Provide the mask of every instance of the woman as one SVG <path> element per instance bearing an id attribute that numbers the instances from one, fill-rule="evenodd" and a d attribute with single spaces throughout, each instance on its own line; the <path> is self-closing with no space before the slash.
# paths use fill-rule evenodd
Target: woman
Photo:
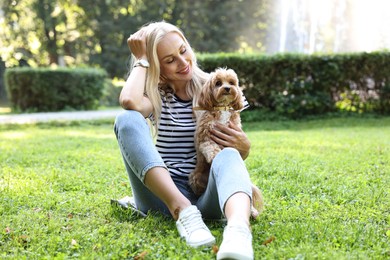
<path id="1" fill-rule="evenodd" d="M 211 166 L 209 182 L 206 190 L 199 198 L 194 194 L 188 184 L 188 176 L 195 167 L 196 155 L 194 144 L 195 121 L 192 116 L 192 108 L 196 103 L 196 96 L 203 84 L 208 79 L 208 74 L 201 71 L 197 65 L 195 56 L 187 40 L 178 28 L 166 22 L 157 22 L 146 25 L 129 37 L 127 42 L 135 62 L 120 95 L 120 104 L 126 110 L 117 117 L 115 124 L 115 131 L 131 184 L 133 195 L 138 209 L 143 212 L 154 210 L 173 216 L 179 233 L 191 247 L 209 246 L 215 243 L 215 239 L 201 218 L 214 219 L 226 218 L 227 221 L 217 259 L 229 258 L 238 259 L 253 259 L 252 237 L 249 224 L 252 194 L 249 176 L 243 161 L 249 155 L 250 143 L 245 133 L 240 128 L 220 126 L 213 132 L 213 138 L 223 149 L 215 158 Z M 155 145 L 145 118 L 149 118 L 153 122 L 157 138 Z"/>

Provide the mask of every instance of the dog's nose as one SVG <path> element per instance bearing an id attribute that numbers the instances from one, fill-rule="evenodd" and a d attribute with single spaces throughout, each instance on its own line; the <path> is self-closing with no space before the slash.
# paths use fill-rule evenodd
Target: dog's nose
<path id="1" fill-rule="evenodd" d="M 224 89 L 228 94 L 230 91 L 230 87 L 224 87 Z"/>

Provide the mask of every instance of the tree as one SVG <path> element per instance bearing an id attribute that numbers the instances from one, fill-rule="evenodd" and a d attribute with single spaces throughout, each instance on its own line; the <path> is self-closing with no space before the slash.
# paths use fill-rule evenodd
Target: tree
<path id="1" fill-rule="evenodd" d="M 185 33 L 196 50 L 202 52 L 232 52 L 237 51 L 246 47 L 247 50 L 258 51 L 264 51 L 264 46 L 258 43 L 264 42 L 267 28 L 266 24 L 268 19 L 267 12 L 262 9 L 270 7 L 270 0 L 206 0 L 204 1 L 177 1 L 173 12 L 172 19 L 173 23 L 178 25 Z"/>
<path id="2" fill-rule="evenodd" d="M 84 15 L 79 22 L 85 26 L 84 31 L 92 30 L 93 34 L 88 39 L 82 34 L 83 40 L 88 46 L 89 63 L 99 65 L 107 70 L 112 77 L 116 76 L 123 77 L 126 72 L 126 63 L 130 57 L 130 53 L 126 42 L 130 34 L 134 32 L 140 27 L 149 21 L 153 21 L 162 20 L 169 11 L 171 1 L 145 1 L 135 0 L 131 1 L 117 0 L 104 1 L 88 0 L 79 1 L 79 7 L 84 10 Z"/>
<path id="3" fill-rule="evenodd" d="M 77 56 L 83 54 L 83 48 L 76 50 L 73 49 L 78 39 L 77 20 L 78 16 L 82 15 L 82 10 L 70 0 L 59 0 L 55 1 L 47 0 L 4 0 L 0 6 L 4 13 L 4 18 L 0 26 L 4 30 L 0 42 L 2 46 L 8 46 L 8 48 L 3 47 L 2 57 L 6 62 L 8 67 L 18 65 L 24 60 L 31 66 L 46 66 L 52 64 L 74 64 L 81 60 Z"/>
<path id="4" fill-rule="evenodd" d="M 45 66 L 53 64 L 62 65 L 80 65 L 97 66 L 105 69 L 111 77 L 123 77 L 127 70 L 126 65 L 130 54 L 126 42 L 128 36 L 147 22 L 165 20 L 178 26 L 182 29 L 196 51 L 203 52 L 263 51 L 265 39 L 268 28 L 268 9 L 271 4 L 271 0 L 216 0 L 192 1 L 166 0 L 33 0 L 3 0 L 0 4 L 0 10 L 3 10 L 4 17 L 0 21 L 0 39 L 1 57 L 6 63 L 6 67 L 18 66 L 24 63 L 33 66 Z"/>

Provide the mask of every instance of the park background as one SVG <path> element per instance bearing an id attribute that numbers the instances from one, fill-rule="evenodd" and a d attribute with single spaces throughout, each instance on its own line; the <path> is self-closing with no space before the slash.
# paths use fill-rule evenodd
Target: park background
<path id="1" fill-rule="evenodd" d="M 390 47 L 390 35 L 389 31 L 390 19 L 386 12 L 390 4 L 380 0 L 369 1 L 333 0 L 323 1 L 295 0 L 195 1 L 92 1 L 86 0 L 82 1 L 64 0 L 59 1 L 29 0 L 2 0 L 0 6 L 0 104 L 9 104 L 4 82 L 4 69 L 21 66 L 40 67 L 96 67 L 104 69 L 115 86 L 121 86 L 126 76 L 130 56 L 126 42 L 128 36 L 147 22 L 165 20 L 178 26 L 182 29 L 197 53 L 228 53 L 270 55 L 281 53 L 321 54 L 381 51 Z M 111 97 L 110 104 L 114 102 Z"/>
<path id="2" fill-rule="evenodd" d="M 253 180 L 263 191 L 266 203 L 265 211 L 258 220 L 252 222 L 255 259 L 388 259 L 390 255 L 390 196 L 388 188 L 390 181 L 390 130 L 388 88 L 389 79 L 390 17 L 387 13 L 390 8 L 389 1 L 371 0 L 288 0 L 162 1 L 140 0 L 0 0 L 0 116 L 34 111 L 11 110 L 4 83 L 4 71 L 20 73 L 19 68 L 26 68 L 34 73 L 55 73 L 64 69 L 77 72 L 82 68 L 103 70 L 111 88 L 119 90 L 126 76 L 130 54 L 126 42 L 127 37 L 147 22 L 165 20 L 180 27 L 199 56 L 201 65 L 211 69 L 217 65 L 232 65 L 244 79 L 250 74 L 267 80 L 259 90 L 285 84 L 274 94 L 282 104 L 295 104 L 291 107 L 279 106 L 284 113 L 292 108 L 301 113 L 275 115 L 269 109 L 264 112 L 248 111 L 243 114 L 244 129 L 252 143 L 251 155 L 245 162 Z M 149 214 L 145 219 L 111 206 L 110 199 L 130 195 L 131 191 L 114 133 L 112 119 L 76 121 L 63 120 L 45 123 L 0 125 L 0 257 L 6 259 L 213 259 L 218 248 L 200 250 L 189 248 L 179 238 L 173 222 L 157 214 Z M 382 94 L 386 109 L 378 111 L 360 109 L 359 104 L 343 103 L 329 113 L 322 113 L 321 95 L 301 89 L 315 89 L 318 83 L 311 79 L 322 72 L 327 80 L 341 79 L 352 82 L 341 89 L 348 101 L 362 93 Z M 208 223 L 219 244 L 222 238 L 223 223 Z M 98 109 L 108 105 L 118 108 L 116 91 L 112 91 L 113 98 L 99 100 Z M 307 99 L 320 103 L 317 110 L 300 110 Z M 277 73 L 268 78 L 266 68 L 271 70 L 276 63 Z M 298 103 L 292 102 L 295 93 L 302 96 Z M 378 85 L 371 86 L 372 80 L 377 80 Z M 50 82 L 47 76 L 41 84 Z M 246 92 L 256 98 L 256 92 Z M 317 69 L 309 71 L 315 64 Z"/>

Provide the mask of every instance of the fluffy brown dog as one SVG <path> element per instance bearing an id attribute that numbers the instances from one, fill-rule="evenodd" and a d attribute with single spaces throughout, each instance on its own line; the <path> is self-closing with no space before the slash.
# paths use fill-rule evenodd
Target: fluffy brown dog
<path id="1" fill-rule="evenodd" d="M 195 170 L 189 175 L 189 183 L 195 194 L 200 195 L 205 191 L 208 181 L 211 163 L 214 158 L 221 150 L 218 144 L 211 139 L 211 131 L 215 126 L 217 122 L 222 124 L 227 125 L 229 121 L 241 128 L 240 112 L 244 106 L 242 96 L 242 92 L 239 86 L 237 74 L 231 69 L 224 69 L 220 68 L 211 73 L 209 80 L 205 84 L 200 94 L 198 101 L 198 107 L 194 108 L 194 111 L 199 110 L 196 114 L 197 118 L 197 126 L 195 134 L 195 144 L 197 152 L 197 162 Z M 256 186 L 252 184 L 252 192 L 253 200 L 252 215 L 256 216 L 262 211 L 263 205 L 263 199 L 260 191 Z M 253 212 L 255 208 L 257 211 Z"/>

